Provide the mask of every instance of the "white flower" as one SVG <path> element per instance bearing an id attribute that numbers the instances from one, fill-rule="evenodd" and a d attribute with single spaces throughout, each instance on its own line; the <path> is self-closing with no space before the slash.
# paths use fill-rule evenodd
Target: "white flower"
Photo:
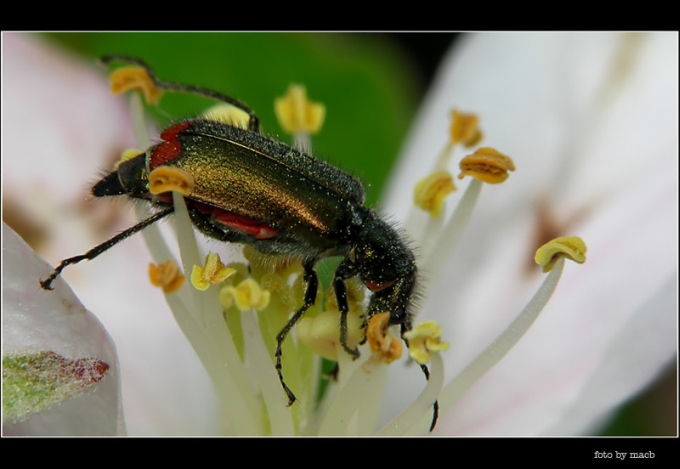
<path id="1" fill-rule="evenodd" d="M 451 107 L 478 113 L 487 143 L 513 157 L 518 170 L 501 186 L 486 189 L 458 249 L 434 284 L 419 319 L 434 319 L 444 327 L 443 335 L 452 346 L 444 355 L 447 380 L 457 373 L 510 322 L 538 281 L 539 269 L 527 271 L 524 266 L 536 247 L 534 238 L 549 215 L 561 234 L 579 234 L 588 244 L 588 262 L 577 268 L 567 267 L 560 285 L 541 317 L 516 347 L 444 415 L 435 433 L 457 435 L 557 435 L 592 434 L 614 409 L 649 383 L 676 358 L 678 202 L 678 35 L 673 34 L 479 34 L 465 37 L 449 54 L 421 110 L 388 193 L 386 211 L 406 218 L 413 184 L 427 173 L 443 142 Z M 388 389 L 409 390 L 409 379 L 392 369 Z M 405 397 L 388 401 L 398 408 L 406 401 Z"/>
<path id="2" fill-rule="evenodd" d="M 589 243 L 589 261 L 584 266 L 568 266 L 551 304 L 516 347 L 451 408 L 443 408 L 436 433 L 482 435 L 582 434 L 594 431 L 594 426 L 617 405 L 650 382 L 675 354 L 675 278 L 677 257 L 677 35 L 650 35 L 639 43 L 621 44 L 622 35 L 479 35 L 465 39 L 442 66 L 442 72 L 424 107 L 393 183 L 385 211 L 405 220 L 411 205 L 412 186 L 429 171 L 428 158 L 435 158 L 446 137 L 450 108 L 456 107 L 478 113 L 487 143 L 513 157 L 518 169 L 502 187 L 486 188 L 459 247 L 445 269 L 435 278 L 423 274 L 431 294 L 423 301 L 419 320 L 436 319 L 451 347 L 443 353 L 448 382 L 502 331 L 530 298 L 540 282 L 539 272 L 527 272 L 525 265 L 532 259 L 538 200 L 542 200 L 559 225 L 571 221 L 564 234 L 578 234 Z M 212 384 L 185 338 L 180 333 L 159 293 L 148 288 L 146 267 L 149 258 L 138 236 L 126 241 L 123 248 L 80 265 L 64 275 L 78 289 L 82 302 L 98 314 L 118 344 L 127 427 L 131 434 L 222 434 L 228 430 Z M 28 102 L 2 102 L 15 118 L 5 124 L 7 155 L 24 155 L 3 168 L 3 193 L 28 202 L 48 228 L 57 227 L 58 248 L 45 254 L 51 261 L 81 253 L 106 238 L 112 227 L 102 229 L 87 221 L 74 229 L 74 217 L 54 205 L 60 200 L 50 194 L 80 196 L 86 189 L 81 181 L 95 173 L 102 150 L 94 148 L 109 141 L 121 146 L 110 151 L 116 154 L 133 144 L 120 102 L 106 96 L 103 81 L 85 103 L 105 110 L 77 107 L 78 136 L 92 142 L 93 149 L 68 148 L 71 122 L 47 122 L 36 125 Z M 6 96 L 15 99 L 46 89 L 40 79 L 63 67 L 74 79 L 98 80 L 59 53 L 11 35 L 4 35 L 5 90 L 23 90 Z M 387 394 L 380 399 L 385 404 L 384 422 L 414 399 L 424 381 L 417 366 L 391 365 Z M 83 97 L 82 86 L 70 90 L 59 80 L 59 90 L 46 93 L 41 101 L 52 104 L 62 116 L 72 100 Z M 610 75 L 611 59 L 623 50 L 623 58 L 633 57 L 619 75 Z M 115 220 L 119 230 L 133 224 L 130 219 Z M 70 163 L 66 156 L 88 156 Z M 43 108 L 37 118 L 49 120 Z M 58 186 L 56 193 L 41 187 Z M 55 103 L 55 97 L 63 97 L 64 103 Z"/>

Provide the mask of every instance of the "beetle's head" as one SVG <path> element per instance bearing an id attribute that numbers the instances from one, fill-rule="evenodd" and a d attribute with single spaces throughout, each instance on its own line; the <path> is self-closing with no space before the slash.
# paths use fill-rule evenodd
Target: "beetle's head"
<path id="1" fill-rule="evenodd" d="M 417 274 L 417 269 L 413 252 L 395 229 L 387 223 L 376 216 L 374 212 L 369 212 L 358 238 L 355 248 L 355 264 L 364 284 L 373 292 L 368 308 L 368 316 L 381 312 L 390 312 L 390 324 L 402 324 L 408 321 L 411 315 L 411 304 L 413 300 Z"/>
<path id="2" fill-rule="evenodd" d="M 122 195 L 126 195 L 139 198 L 149 198 L 149 188 L 148 173 L 146 163 L 146 153 L 142 153 L 120 163 L 115 171 L 106 176 L 93 186 L 91 191 L 94 196 L 99 197 Z"/>

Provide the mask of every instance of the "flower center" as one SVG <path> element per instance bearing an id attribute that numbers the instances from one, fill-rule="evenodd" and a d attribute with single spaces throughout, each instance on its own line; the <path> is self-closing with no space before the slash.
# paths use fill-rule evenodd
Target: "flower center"
<path id="1" fill-rule="evenodd" d="M 402 340 L 390 333 L 390 312 L 373 314 L 369 321 L 365 319 L 364 289 L 355 276 L 346 281 L 346 291 L 330 289 L 326 295 L 304 286 L 318 283 L 300 263 L 300 257 L 264 255 L 248 244 L 242 252 L 246 261 L 224 265 L 216 254 L 208 254 L 203 265 L 184 197 L 192 193 L 193 179 L 183 171 L 166 173 L 161 165 L 148 176 L 156 194 L 172 192 L 183 271 L 191 271 L 193 289 L 185 288 L 168 259 L 173 259 L 159 234 L 152 229 L 143 232 L 160 267 L 150 274 L 154 282 L 162 285 L 172 312 L 215 384 L 235 434 L 368 434 L 374 432 L 385 383 L 386 365 L 402 356 Z M 445 413 L 470 386 L 509 351 L 533 322 L 553 291 L 562 268 L 564 252 L 581 263 L 586 247 L 575 238 L 565 238 L 536 254 L 545 269 L 554 267 L 543 286 L 510 327 L 462 372 L 444 387 L 442 356 L 448 345 L 440 339 L 445 330 L 431 320 L 419 325 L 401 324 L 401 332 L 413 359 L 418 362 L 428 378 L 428 384 L 415 402 L 381 430 L 381 434 L 419 434 L 429 429 L 433 406 L 436 422 L 438 396 Z M 445 199 L 457 188 L 446 168 L 455 148 L 475 146 L 482 138 L 477 116 L 453 111 L 450 139 L 431 173 L 416 185 L 414 195 L 416 206 L 430 214 L 419 244 L 424 247 L 421 267 L 435 280 L 452 254 L 470 218 L 483 183 L 501 184 L 515 168 L 512 159 L 489 147 L 480 148 L 460 161 L 460 179 L 467 175 L 474 177 L 452 215 L 445 221 Z M 325 114 L 323 105 L 308 102 L 303 87 L 290 87 L 287 97 L 277 100 L 275 107 L 283 128 L 295 136 L 295 147 L 310 152 L 310 134 L 319 131 Z M 140 89 L 149 102 L 158 102 L 162 93 L 154 91 L 156 80 L 136 70 L 129 76 L 121 72 L 116 78 L 115 90 Z M 232 113 L 234 105 L 211 109 L 209 119 L 242 128 L 253 125 L 253 117 L 243 112 Z M 337 382 L 319 401 L 318 384 L 321 376 L 318 355 L 338 362 Z M 135 125 L 145 127 L 140 97 L 134 94 L 132 104 Z M 349 311 L 341 314 L 334 291 L 340 291 Z M 354 361 L 346 351 L 361 344 L 361 359 Z M 292 331 L 291 313 L 302 315 L 296 331 Z M 292 406 L 291 389 L 295 389 L 296 404 Z M 389 291 L 378 288 L 378 282 L 374 296 Z M 422 294 L 427 295 L 431 285 L 425 284 Z"/>

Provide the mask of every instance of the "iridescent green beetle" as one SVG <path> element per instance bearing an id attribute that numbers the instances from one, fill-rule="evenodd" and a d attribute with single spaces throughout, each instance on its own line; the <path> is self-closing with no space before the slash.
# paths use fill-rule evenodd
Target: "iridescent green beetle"
<path id="1" fill-rule="evenodd" d="M 262 134 L 258 118 L 252 109 L 237 100 L 213 91 L 197 87 L 159 81 L 144 62 L 129 57 L 109 56 L 102 58 L 102 63 L 122 62 L 143 67 L 159 90 L 195 94 L 233 105 L 249 115 L 247 129 L 204 118 L 184 120 L 169 127 L 160 134 L 161 142 L 118 165 L 117 169 L 94 185 L 91 193 L 97 197 L 123 195 L 148 201 L 158 212 L 82 255 L 63 260 L 41 284 L 43 289 L 52 290 L 51 284 L 66 266 L 95 258 L 119 242 L 172 213 L 174 209 L 171 194 L 152 195 L 149 190 L 149 173 L 160 166 L 179 168 L 194 177 L 194 187 L 185 200 L 193 225 L 204 234 L 220 241 L 249 244 L 263 254 L 301 256 L 306 286 L 303 305 L 290 319 L 277 336 L 276 370 L 291 405 L 297 398 L 284 382 L 281 367 L 281 346 L 288 332 L 315 302 L 319 283 L 314 266 L 322 259 L 336 256 L 344 257 L 335 271 L 333 286 L 341 315 L 340 340 L 345 351 L 357 359 L 360 351 L 347 345 L 347 314 L 349 309 L 345 281 L 357 275 L 372 293 L 366 313 L 366 323 L 376 313 L 389 312 L 391 325 L 400 325 L 402 335 L 412 329 L 412 308 L 417 278 L 417 268 L 414 255 L 398 232 L 364 204 L 365 194 L 362 184 L 352 176 L 324 162 Z M 435 402 L 431 430 L 436 423 L 439 405 Z M 428 367 L 421 365 L 424 375 L 429 378 Z"/>

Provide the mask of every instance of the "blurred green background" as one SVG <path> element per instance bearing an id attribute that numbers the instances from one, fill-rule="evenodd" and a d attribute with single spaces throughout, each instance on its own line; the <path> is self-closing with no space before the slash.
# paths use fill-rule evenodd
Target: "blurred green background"
<path id="1" fill-rule="evenodd" d="M 377 202 L 417 109 L 418 104 L 427 89 L 441 57 L 456 40 L 457 34 L 403 34 L 257 33 L 52 33 L 46 35 L 66 47 L 93 59 L 105 54 L 130 55 L 144 59 L 161 79 L 196 85 L 216 90 L 237 98 L 252 107 L 260 117 L 264 132 L 289 142 L 274 117 L 273 100 L 284 94 L 290 83 L 305 84 L 310 100 L 324 103 L 327 111 L 326 120 L 320 134 L 313 138 L 314 154 L 361 178 L 367 188 L 367 204 L 373 205 Z M 677 372 L 674 364 L 658 383 L 622 408 L 603 431 L 602 435 L 675 435 L 677 431 Z M 178 97 L 163 101 L 163 107 L 173 119 L 192 116 L 202 111 L 206 103 L 194 98 Z"/>

